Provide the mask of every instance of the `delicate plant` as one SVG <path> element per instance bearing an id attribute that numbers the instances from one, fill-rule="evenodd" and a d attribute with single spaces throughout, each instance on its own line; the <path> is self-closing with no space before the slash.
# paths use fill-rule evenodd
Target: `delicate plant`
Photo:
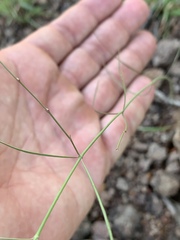
<path id="1" fill-rule="evenodd" d="M 44 10 L 44 6 L 39 6 L 35 5 L 35 1 L 33 0 L 7 0 L 3 1 L 4 0 L 0 1 L 0 14 L 1 16 L 6 18 L 6 22 L 7 20 L 10 24 L 13 21 L 23 24 L 29 24 L 34 27 L 36 28 L 38 27 L 36 22 L 33 19 L 39 16 L 42 16 Z"/>
<path id="2" fill-rule="evenodd" d="M 107 113 L 112 115 L 112 118 L 106 126 L 101 130 L 81 153 L 78 150 L 70 135 L 63 128 L 51 112 L 51 109 L 48 109 L 27 87 L 18 77 L 14 75 L 11 71 L 4 63 L 0 62 L 0 65 L 10 74 L 13 79 L 17 81 L 17 84 L 20 84 L 36 101 L 47 113 L 57 125 L 61 131 L 65 134 L 75 151 L 77 156 L 65 156 L 55 155 L 43 153 L 33 152 L 18 148 L 0 140 L 0 143 L 17 151 L 21 151 L 27 154 L 31 154 L 50 157 L 55 158 L 72 158 L 77 159 L 74 165 L 66 179 L 61 187 L 58 192 L 54 200 L 46 214 L 37 231 L 33 237 L 24 239 L 25 240 L 38 240 L 47 222 L 49 217 L 71 177 L 74 173 L 77 167 L 80 163 L 82 164 L 90 181 L 96 195 L 98 201 L 105 220 L 110 240 L 114 239 L 106 211 L 101 200 L 99 193 L 91 176 L 83 160 L 84 157 L 89 150 L 101 136 L 112 123 L 118 118 L 122 116 L 124 123 L 124 129 L 120 134 L 119 140 L 117 144 L 117 149 L 119 149 L 124 136 L 128 130 L 128 125 L 125 116 L 125 112 L 131 103 L 146 90 L 150 88 L 154 84 L 158 81 L 164 79 L 168 79 L 165 77 L 160 77 L 155 79 L 149 84 L 138 92 L 133 94 L 133 96 L 128 103 L 125 95 L 127 95 L 127 91 L 122 71 L 120 69 L 120 64 L 123 64 L 130 68 L 129 66 L 117 59 L 119 66 L 119 77 L 121 81 L 120 85 L 123 90 L 124 96 L 124 100 L 122 109 L 116 113 Z M 32 17 L 37 16 L 42 13 L 42 9 L 33 6 L 33 1 L 27 0 L 9 0 L 5 1 L 0 1 L 0 12 L 6 17 L 10 19 L 9 12 L 11 12 L 11 16 L 20 22 L 28 22 L 33 26 Z M 94 109 L 95 107 L 96 97 L 98 90 L 99 85 L 97 85 L 94 95 L 93 103 Z M 0 237 L 1 240 L 18 240 L 18 238 L 8 238 Z M 24 13 L 19 16 L 19 8 L 23 9 Z M 116 82 L 116 79 L 113 79 L 113 76 L 108 72 L 111 78 Z M 97 108 L 96 110 L 101 114 L 108 114 L 106 113 L 101 113 Z M 165 4 L 167 8 L 169 2 Z M 25 13 L 28 9 L 29 14 Z M 14 5 L 18 7 L 14 9 Z M 8 10 L 12 8 L 12 12 Z M 131 70 L 136 71 L 132 67 Z"/>
<path id="3" fill-rule="evenodd" d="M 118 143 L 118 147 L 116 148 L 120 148 L 119 147 L 124 135 L 127 131 L 127 125 L 126 120 L 124 116 L 124 114 L 126 110 L 133 101 L 147 89 L 157 82 L 158 81 L 164 79 L 161 77 L 155 79 L 149 84 L 134 95 L 131 100 L 127 103 L 124 100 L 124 105 L 122 110 L 121 111 L 117 113 L 112 113 L 115 115 L 109 122 L 94 138 L 84 150 L 82 153 L 79 153 L 73 141 L 63 128 L 58 122 L 49 109 L 45 107 L 31 91 L 22 83 L 20 79 L 13 74 L 1 61 L 0 65 L 22 86 L 40 105 L 50 116 L 58 126 L 64 133 L 71 143 L 75 150 L 77 154 L 77 157 L 75 156 L 66 156 L 52 155 L 41 153 L 32 152 L 17 148 L 17 147 L 13 146 L 2 141 L 0 141 L 0 143 L 14 149 L 18 151 L 23 151 L 24 153 L 44 156 L 60 158 L 77 158 L 76 162 L 73 167 L 63 184 L 56 196 L 47 213 L 39 227 L 36 233 L 33 238 L 23 239 L 26 240 L 38 240 L 45 225 L 58 200 L 65 188 L 67 184 L 80 162 L 82 163 L 85 170 L 93 188 L 97 198 L 104 217 L 108 231 L 109 236 L 110 240 L 114 240 L 113 236 L 108 218 L 102 202 L 100 196 L 91 176 L 84 162 L 83 163 L 83 158 L 88 151 L 92 146 L 109 126 L 120 116 L 122 115 L 125 123 L 125 126 L 123 131 L 121 134 L 120 139 Z M 0 237 L 0 239 L 5 240 L 18 240 L 18 238 L 8 238 Z M 125 90 L 124 95 L 125 93 L 125 100 L 126 98 L 126 92 L 124 83 L 122 83 L 123 89 Z"/>
<path id="4" fill-rule="evenodd" d="M 149 5 L 151 6 L 152 10 L 152 19 L 156 20 L 159 19 L 160 24 L 159 28 L 161 32 L 161 34 L 159 35 L 166 36 L 168 33 L 169 35 L 170 27 L 170 20 L 175 17 L 180 17 L 180 4 L 179 0 L 146 0 Z"/>

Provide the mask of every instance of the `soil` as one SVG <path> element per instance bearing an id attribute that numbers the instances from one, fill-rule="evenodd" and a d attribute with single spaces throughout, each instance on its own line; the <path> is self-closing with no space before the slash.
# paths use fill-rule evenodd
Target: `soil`
<path id="1" fill-rule="evenodd" d="M 117 162 L 104 183 L 104 188 L 101 194 L 102 199 L 107 211 L 115 239 L 120 240 L 176 240 L 180 239 L 180 60 L 177 53 L 180 48 L 180 19 L 174 17 L 169 24 L 169 33 L 166 38 L 162 38 L 159 18 L 153 18 L 152 14 L 149 20 L 145 27 L 155 33 L 159 41 L 157 52 L 148 67 L 145 73 L 152 78 L 165 74 L 169 76 L 171 82 L 170 86 L 165 80 L 157 86 L 156 95 L 154 100 L 141 126 L 137 131 L 128 147 L 122 156 Z M 91 239 L 96 240 L 103 240 L 108 239 L 107 231 L 105 225 L 99 205 L 95 203 L 89 214 L 71 240 Z M 35 30 L 33 26 L 12 21 L 10 22 L 3 18 L 0 18 L 0 48 L 13 44 Z M 49 7 L 43 17 L 37 17 L 36 22 L 38 26 L 45 24 L 57 16 L 76 1 L 36 0 L 37 4 L 47 4 Z M 149 126 L 157 127 L 157 129 L 153 128 L 147 130 Z"/>

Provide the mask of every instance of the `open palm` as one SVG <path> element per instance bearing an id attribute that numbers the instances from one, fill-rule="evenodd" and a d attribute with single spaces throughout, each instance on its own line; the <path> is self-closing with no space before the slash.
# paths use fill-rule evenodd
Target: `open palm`
<path id="1" fill-rule="evenodd" d="M 0 59 L 33 93 L 52 113 L 66 132 L 71 137 L 79 152 L 83 151 L 100 130 L 108 123 L 112 116 L 97 114 L 92 106 L 97 83 L 99 87 L 96 95 L 95 108 L 102 112 L 118 112 L 122 108 L 123 102 L 122 87 L 113 78 L 119 79 L 119 65 L 115 54 L 120 53 L 120 59 L 140 72 L 150 59 L 155 47 L 155 41 L 149 33 L 143 31 L 136 33 L 138 29 L 146 19 L 148 12 L 147 5 L 141 0 L 127 0 L 122 6 L 120 0 L 103 0 L 103 6 L 101 0 L 83 0 L 58 19 L 31 35 L 21 42 L 0 52 Z M 56 194 L 76 161 L 76 158 L 55 158 L 32 155 L 16 151 L 0 144 L 0 217 L 4 220 L 0 222 L 0 236 L 9 237 L 21 237 L 25 238 L 32 237 L 37 230 Z M 0 140 L 22 149 L 36 152 L 66 156 L 77 156 L 76 152 L 68 138 L 47 113 L 15 79 L 1 67 L 0 72 L 0 104 L 1 108 L 0 121 Z M 85 172 L 80 164 L 58 202 L 43 231 L 40 239 L 69 239 L 92 205 L 94 198 L 94 193 Z M 84 160 L 97 186 L 100 187 L 112 164 L 120 155 L 127 144 L 130 137 L 143 118 L 153 96 L 152 90 L 148 95 L 144 95 L 136 99 L 127 110 L 125 115 L 128 122 L 128 131 L 123 140 L 120 151 L 115 150 L 120 135 L 124 127 L 123 119 L 116 120 L 86 154 Z M 130 90 L 127 95 L 127 99 L 132 97 L 131 92 L 136 92 L 149 83 L 148 79 L 142 76 L 137 76 L 135 72 L 122 65 L 122 69 L 125 81 Z"/>

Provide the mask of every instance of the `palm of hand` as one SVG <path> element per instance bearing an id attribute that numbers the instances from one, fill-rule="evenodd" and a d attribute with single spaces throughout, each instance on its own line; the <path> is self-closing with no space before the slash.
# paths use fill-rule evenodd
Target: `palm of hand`
<path id="1" fill-rule="evenodd" d="M 108 116 L 100 117 L 89 104 L 93 100 L 94 88 L 92 82 L 96 83 L 96 77 L 83 80 L 83 76 L 79 83 L 66 71 L 61 71 L 59 63 L 63 58 L 57 60 L 55 51 L 53 56 L 48 51 L 38 46 L 38 37 L 43 38 L 43 30 L 26 40 L 2 52 L 2 60 L 11 70 L 38 98 L 53 114 L 67 133 L 71 136 L 79 152 L 82 152 L 101 129 L 109 120 Z M 75 159 L 53 158 L 34 156 L 18 152 L 0 145 L 0 193 L 1 203 L 0 210 L 3 221 L 0 225 L 0 234 L 7 237 L 31 237 L 36 231 L 60 187 L 75 163 Z M 0 90 L 1 94 L 0 103 L 2 107 L 0 118 L 1 123 L 0 128 L 1 140 L 5 142 L 30 151 L 67 156 L 78 156 L 69 140 L 48 115 L 28 93 L 7 73 L 1 68 Z M 42 239 L 62 239 L 68 239 L 72 234 L 88 211 L 94 199 L 94 194 L 83 168 L 79 166 L 57 204 L 42 234 Z M 121 132 L 124 126 L 122 122 L 109 128 L 107 133 L 101 137 L 85 156 L 85 162 L 98 188 L 109 170 L 111 163 L 121 154 L 114 151 L 119 136 L 116 132 Z M 154 40 L 148 35 L 149 50 L 142 37 L 148 33 L 143 33 L 134 42 L 141 42 L 142 52 L 137 54 L 142 62 L 137 68 L 141 70 L 151 56 L 154 46 Z M 135 117 L 132 128 L 132 132 L 141 120 L 152 98 L 152 94 L 145 100 L 134 101 L 134 110 L 127 111 L 128 124 L 132 125 L 130 119 L 136 111 L 136 106 L 143 106 L 140 110 L 140 115 Z M 122 101 L 112 85 L 109 97 L 110 101 L 109 106 L 101 111 L 117 111 Z M 110 86 L 108 81 L 104 91 L 99 96 L 98 105 L 100 108 L 105 100 L 104 96 Z M 134 84 L 133 90 L 139 89 L 147 83 L 147 78 Z M 81 55 L 88 68 L 95 68 L 90 58 Z M 144 20 L 141 15 L 137 21 L 137 28 Z M 128 133 L 123 145 L 124 149 L 131 133 Z M 95 69 L 93 76 L 100 74 L 100 70 Z M 127 84 L 129 84 L 135 76 L 133 72 Z M 71 66 L 71 59 L 72 53 L 66 64 Z M 137 59 L 132 52 L 133 61 Z M 146 57 L 142 59 L 146 48 Z M 147 11 L 143 3 L 141 7 Z M 91 39 L 87 45 L 91 47 Z M 108 58 L 114 56 L 113 51 Z M 58 34 L 50 29 L 53 34 Z M 115 51 L 119 51 L 119 45 Z M 130 56 L 131 51 L 127 50 Z M 78 67 L 74 72 L 78 71 Z"/>
<path id="2" fill-rule="evenodd" d="M 13 231 L 16 237 L 16 232 L 22 236 L 29 237 L 33 234 L 49 207 L 62 183 L 63 183 L 75 162 L 73 159 L 60 159 L 46 158 L 24 154 L 1 146 L 1 162 L 2 166 L 1 169 L 6 168 L 1 174 L 1 202 L 3 210 L 3 219 L 9 218 L 8 211 L 13 216 L 7 226 L 8 230 L 12 225 L 15 219 L 19 219 Z M 66 79 L 61 76 L 57 65 L 52 59 L 39 50 L 32 46 L 28 46 L 28 53 L 26 44 L 24 44 L 24 49 L 21 45 L 21 54 L 15 59 L 16 63 L 14 70 L 15 75 L 20 77 L 23 83 L 27 84 L 29 88 L 50 109 L 71 136 L 75 143 L 78 149 L 83 150 L 92 139 L 100 130 L 100 126 L 97 114 L 85 103 L 83 98 L 79 91 Z M 7 124 L 4 132 L 4 125 L 1 130 L 1 140 L 20 148 L 37 152 L 67 156 L 77 156 L 77 154 L 71 145 L 69 140 L 65 135 L 56 125 L 43 109 L 39 105 L 9 74 L 5 73 L 2 79 L 2 88 L 8 89 L 3 94 L 4 113 L 2 112 L 0 121 Z M 67 202 L 70 196 L 74 198 L 74 204 L 77 205 L 74 191 L 77 191 L 76 186 L 76 174 L 73 178 L 73 189 L 69 190 L 69 195 L 67 199 L 62 198 L 62 202 Z M 81 168 L 78 171 L 78 178 L 82 178 L 83 183 L 89 185 L 84 173 Z M 106 152 L 103 147 L 103 143 L 99 143 L 100 149 L 95 153 L 101 155 L 103 159 Z M 102 170 L 97 161 L 96 164 L 100 175 Z M 94 126 L 89 134 L 88 127 L 89 124 Z M 18 46 L 13 51 L 17 57 Z M 95 154 L 91 153 L 91 157 L 96 158 Z M 87 131 L 81 128 L 86 125 Z M 26 56 L 26 60 L 24 62 L 24 56 Z M 18 230 L 23 228 L 22 232 Z M 69 111 L 66 107 L 69 106 Z M 71 209 L 66 210 L 71 212 Z"/>

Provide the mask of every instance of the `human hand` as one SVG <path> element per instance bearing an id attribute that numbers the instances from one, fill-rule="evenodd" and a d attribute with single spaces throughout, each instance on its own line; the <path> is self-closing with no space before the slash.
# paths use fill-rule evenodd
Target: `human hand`
<path id="1" fill-rule="evenodd" d="M 147 17 L 148 11 L 146 4 L 141 0 L 127 0 L 121 5 L 121 0 L 104 0 L 102 5 L 102 0 L 85 0 L 80 2 L 56 20 L 42 28 L 19 43 L 0 52 L 0 59 L 40 100 L 44 105 L 48 107 L 64 129 L 71 137 L 80 153 L 85 149 L 90 142 L 107 123 L 113 117 L 109 115 L 101 115 L 95 112 L 92 105 L 96 87 L 100 82 L 94 107 L 101 112 L 117 112 L 122 109 L 123 101 L 123 92 L 120 86 L 112 80 L 111 75 L 119 77 L 119 66 L 116 55 L 120 51 L 120 59 L 140 73 L 151 57 L 155 48 L 155 41 L 151 34 L 144 31 L 136 33 Z M 74 164 L 76 159 L 60 159 L 29 155 L 0 145 L 0 215 L 1 219 L 0 226 L 0 236 L 11 237 L 21 237 L 25 238 L 32 237 L 36 232 L 55 196 Z M 0 140 L 20 148 L 38 152 L 71 156 L 77 155 L 69 140 L 37 103 L 4 69 L 0 67 L 0 104 L 1 108 L 0 121 Z M 153 90 L 146 95 L 143 95 L 134 100 L 125 113 L 128 125 L 128 130 L 123 139 L 120 150 L 116 152 L 116 146 L 120 135 L 124 128 L 124 122 L 122 118 L 117 119 L 103 134 L 85 155 L 84 160 L 98 189 L 101 185 L 105 177 L 113 164 L 122 153 L 134 131 L 142 120 L 147 109 L 153 97 Z M 79 165 L 59 200 L 46 225 L 40 238 L 46 240 L 69 239 L 89 210 L 95 197 L 87 176 L 83 168 Z M 123 65 L 121 67 L 127 87 L 128 85 L 127 99 L 132 98 L 132 92 L 136 92 L 148 84 L 149 80 L 143 76 L 136 76 L 137 74 Z M 111 74 L 107 74 L 106 66 L 108 70 Z"/>

